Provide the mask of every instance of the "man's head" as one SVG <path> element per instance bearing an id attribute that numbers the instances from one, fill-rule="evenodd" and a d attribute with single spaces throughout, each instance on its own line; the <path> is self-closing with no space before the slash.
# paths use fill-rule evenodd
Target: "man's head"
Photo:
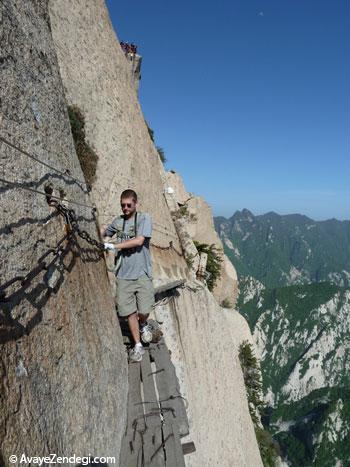
<path id="1" fill-rule="evenodd" d="M 135 191 L 130 189 L 127 189 L 122 192 L 120 200 L 121 206 L 123 213 L 126 217 L 129 217 L 133 215 L 137 208 L 137 195 Z"/>

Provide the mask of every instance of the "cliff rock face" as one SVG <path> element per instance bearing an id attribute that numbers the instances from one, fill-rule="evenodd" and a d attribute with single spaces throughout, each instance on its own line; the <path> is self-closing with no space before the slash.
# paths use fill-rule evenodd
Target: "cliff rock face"
<path id="1" fill-rule="evenodd" d="M 98 155 L 96 180 L 92 188 L 92 195 L 98 207 L 100 222 L 104 224 L 120 212 L 119 203 L 120 193 L 127 188 L 134 188 L 140 199 L 140 210 L 149 212 L 154 220 L 154 232 L 151 245 L 155 286 L 162 282 L 169 282 L 176 278 L 188 279 L 187 287 L 180 290 L 170 302 L 156 307 L 155 317 L 162 322 L 166 342 L 172 352 L 172 356 L 181 385 L 181 390 L 188 399 L 190 422 L 192 427 L 189 439 L 195 440 L 197 452 L 185 457 L 189 466 L 262 466 L 252 423 L 250 419 L 243 380 L 237 357 L 239 338 L 236 333 L 243 336 L 250 335 L 245 321 L 235 312 L 227 312 L 219 307 L 210 292 L 200 283 L 194 281 L 181 250 L 181 243 L 165 197 L 166 174 L 149 134 L 137 98 L 134 85 L 131 81 L 129 65 L 116 38 L 103 0 L 79 0 L 72 2 L 65 0 L 50 0 L 50 16 L 66 98 L 69 105 L 79 107 L 85 118 L 87 139 Z"/>
<path id="2" fill-rule="evenodd" d="M 223 250 L 223 245 L 215 229 L 211 208 L 203 198 L 187 192 L 181 177 L 176 173 L 171 171 L 166 173 L 166 185 L 174 190 L 174 196 L 178 204 L 187 207 L 188 217 L 186 224 L 187 231 L 192 239 L 201 243 L 214 244 L 219 250 Z M 229 302 L 232 307 L 235 305 L 238 293 L 238 281 L 235 269 L 231 262 L 224 253 L 222 254 L 221 275 L 214 288 L 213 293 L 220 304 L 224 300 Z"/>
<path id="3" fill-rule="evenodd" d="M 99 217 L 101 224 L 109 222 L 120 212 L 120 195 L 123 190 L 129 188 L 135 189 L 139 196 L 139 210 L 149 212 L 152 216 L 154 227 L 153 244 L 165 248 L 169 246 L 169 241 L 173 241 L 174 249 L 182 251 L 164 196 L 163 187 L 164 170 L 156 149 L 149 135 L 136 94 L 134 84 L 130 78 L 130 64 L 116 38 L 103 0 L 86 1 L 50 0 L 50 12 L 53 37 L 55 42 L 68 105 L 77 106 L 82 112 L 85 118 L 87 139 L 99 157 L 96 174 L 96 181 L 93 185 L 92 195 L 99 210 Z M 155 278 L 167 277 L 171 275 L 178 278 L 187 276 L 186 263 L 173 249 L 169 251 L 158 248 L 152 248 Z"/>
<path id="4" fill-rule="evenodd" d="M 44 196 L 29 190 L 43 191 L 48 182 L 52 184 L 55 195 L 83 203 L 91 204 L 82 184 L 34 161 L 18 150 L 1 141 L 1 179 L 20 183 L 22 188 L 0 181 L 1 208 L 1 248 L 0 339 L 2 347 L 0 361 L 0 464 L 7 467 L 9 454 L 47 455 L 51 453 L 119 457 L 119 445 L 125 423 L 125 405 L 127 393 L 126 359 L 107 278 L 105 265 L 95 247 L 75 235 L 68 238 L 64 221 L 55 208 L 49 206 Z M 1 25 L 0 38 L 1 54 L 0 69 L 1 137 L 60 170 L 80 180 L 84 180 L 74 148 L 63 90 L 50 30 L 47 2 L 43 0 L 30 1 L 4 0 L 0 6 Z M 96 225 L 90 208 L 70 204 L 77 212 L 80 226 L 96 238 Z"/>
<path id="5" fill-rule="evenodd" d="M 169 306 L 156 308 L 156 317 L 161 322 L 167 344 L 172 352 L 172 358 L 179 376 L 181 392 L 188 401 L 188 411 L 190 423 L 190 432 L 188 440 L 193 440 L 197 448 L 196 452 L 185 458 L 187 467 L 216 466 L 221 467 L 244 466 L 262 466 L 248 407 L 243 377 L 238 357 L 238 347 L 243 340 L 253 341 L 246 321 L 237 311 L 220 309 L 213 296 L 202 285 L 191 283 L 192 290 L 181 290 L 178 297 L 170 302 Z"/>

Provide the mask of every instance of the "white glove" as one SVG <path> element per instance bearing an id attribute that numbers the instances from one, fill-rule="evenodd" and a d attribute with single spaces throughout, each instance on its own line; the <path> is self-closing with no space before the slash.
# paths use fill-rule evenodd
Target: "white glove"
<path id="1" fill-rule="evenodd" d="M 114 250 L 116 249 L 114 244 L 110 243 L 106 243 L 108 242 L 104 243 L 105 250 Z"/>

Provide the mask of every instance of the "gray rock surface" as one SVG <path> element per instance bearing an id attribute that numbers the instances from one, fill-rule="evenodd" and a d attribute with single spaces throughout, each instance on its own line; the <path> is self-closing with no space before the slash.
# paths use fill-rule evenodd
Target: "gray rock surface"
<path id="1" fill-rule="evenodd" d="M 180 175 L 173 171 L 166 172 L 166 189 L 171 188 L 172 193 L 171 197 L 180 205 L 186 206 L 188 215 L 185 219 L 185 224 L 189 237 L 201 243 L 214 244 L 217 249 L 222 252 L 222 258 L 220 278 L 218 279 L 213 291 L 215 297 L 220 304 L 225 300 L 233 308 L 236 302 L 238 294 L 238 282 L 236 270 L 231 262 L 223 252 L 223 245 L 215 229 L 211 208 L 203 197 L 187 192 L 182 179 Z"/>
<path id="2" fill-rule="evenodd" d="M 0 465 L 10 465 L 8 458 L 10 454 L 45 455 L 52 453 L 119 457 L 120 440 L 125 423 L 125 404 L 127 393 L 126 358 L 107 278 L 105 265 L 95 248 L 80 238 L 67 239 L 65 223 L 54 208 L 49 206 L 44 196 L 0 181 L 1 213 L 1 245 L 0 268 L 1 273 L 0 330 L 1 353 L 0 362 Z M 73 145 L 65 100 L 50 29 L 47 0 L 3 0 L 0 5 L 1 28 L 0 33 L 0 104 L 0 135 L 31 154 L 35 154 L 47 163 L 83 181 L 83 176 Z M 17 150 L 0 141 L 1 178 L 19 183 L 29 189 L 43 191 L 47 183 L 51 183 L 57 196 L 63 191 L 67 199 L 92 204 L 82 186 L 72 180 L 32 160 Z M 96 225 L 90 209 L 75 205 L 81 226 L 96 238 Z"/>
<path id="3" fill-rule="evenodd" d="M 263 467 L 249 412 L 243 376 L 238 356 L 239 344 L 245 340 L 253 342 L 247 322 L 237 311 L 220 308 L 213 296 L 199 281 L 188 283 L 189 288 L 179 291 L 179 295 L 166 306 L 157 308 L 156 315 L 161 322 L 166 342 L 172 353 L 172 360 L 175 365 L 180 382 L 181 394 L 187 399 L 190 428 L 189 437 L 182 442 L 193 441 L 196 446 L 196 452 L 186 457 L 186 467 Z"/>
<path id="4" fill-rule="evenodd" d="M 156 247 L 168 247 L 171 240 L 177 251 L 181 251 L 181 246 L 164 197 L 164 169 L 156 149 L 149 135 L 146 123 L 130 75 L 130 63 L 121 48 L 110 21 L 107 9 L 103 0 L 49 0 L 52 29 L 66 98 L 68 105 L 79 107 L 85 118 L 87 139 L 99 157 L 96 174 L 96 180 L 92 188 L 92 195 L 99 211 L 99 219 L 101 224 L 107 223 L 120 213 L 120 193 L 127 188 L 133 188 L 139 195 L 139 210 L 151 213 L 154 225 L 151 250 L 153 258 L 155 280 L 162 280 L 170 275 L 174 278 L 186 277 L 186 262 L 174 250 L 170 252 Z"/>

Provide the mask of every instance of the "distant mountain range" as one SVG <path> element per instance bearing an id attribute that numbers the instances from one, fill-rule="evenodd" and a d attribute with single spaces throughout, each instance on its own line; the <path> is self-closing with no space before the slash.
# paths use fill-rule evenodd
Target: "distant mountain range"
<path id="1" fill-rule="evenodd" d="M 261 362 L 265 400 L 269 406 L 269 411 L 263 422 L 280 446 L 282 452 L 291 466 L 318 467 L 350 466 L 350 289 L 337 286 L 328 282 L 289 286 L 271 289 L 266 288 L 254 278 L 247 277 L 240 280 L 240 292 L 237 308 L 245 317 L 249 323 Z"/>
<path id="2" fill-rule="evenodd" d="M 324 221 L 315 221 L 303 215 L 279 215 L 273 212 L 257 216 L 246 209 L 235 213 L 229 220 L 219 216 L 214 219 L 216 229 L 223 242 L 225 251 L 238 271 L 240 293 L 236 307 L 248 321 L 260 358 L 263 377 L 264 398 L 270 408 L 263 422 L 278 443 L 287 465 L 294 467 L 341 467 L 350 466 L 350 221 L 339 221 L 335 219 Z"/>
<path id="3" fill-rule="evenodd" d="M 244 276 L 251 275 L 268 287 L 275 287 L 288 285 L 314 282 L 329 281 L 340 286 L 350 286 L 350 221 L 341 221 L 334 219 L 323 221 L 315 221 L 301 214 L 281 215 L 271 212 L 261 215 L 255 216 L 247 209 L 235 212 L 231 218 L 218 217 L 214 218 L 215 227 L 224 245 L 225 252 L 236 268 L 238 274 Z"/>

